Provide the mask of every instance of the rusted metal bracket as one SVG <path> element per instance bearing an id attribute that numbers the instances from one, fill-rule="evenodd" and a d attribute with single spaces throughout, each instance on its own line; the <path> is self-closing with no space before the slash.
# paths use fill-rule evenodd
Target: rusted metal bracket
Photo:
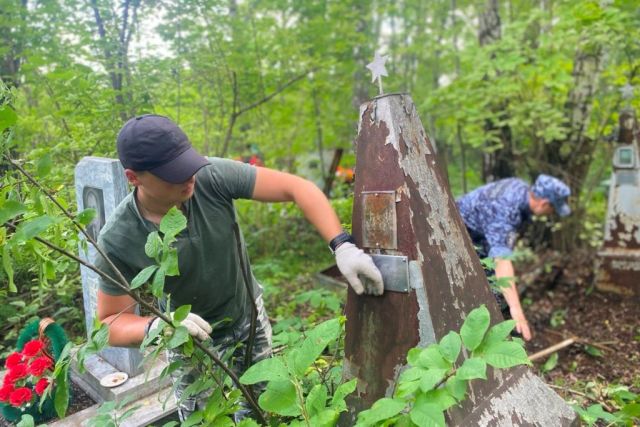
<path id="1" fill-rule="evenodd" d="M 409 274 L 408 259 L 406 256 L 384 255 L 376 255 L 371 255 L 375 265 L 378 267 L 382 275 L 385 292 L 390 291 L 405 293 L 408 293 L 410 288 L 409 283 Z"/>

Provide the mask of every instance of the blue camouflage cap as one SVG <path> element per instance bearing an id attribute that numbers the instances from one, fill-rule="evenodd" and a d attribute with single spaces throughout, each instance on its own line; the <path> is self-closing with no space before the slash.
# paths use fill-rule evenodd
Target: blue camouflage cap
<path id="1" fill-rule="evenodd" d="M 568 198 L 571 193 L 570 188 L 561 180 L 552 176 L 541 174 L 537 178 L 531 189 L 535 196 L 541 198 L 548 199 L 554 207 L 555 211 L 559 216 L 564 217 L 570 214 L 571 210 L 567 202 Z"/>

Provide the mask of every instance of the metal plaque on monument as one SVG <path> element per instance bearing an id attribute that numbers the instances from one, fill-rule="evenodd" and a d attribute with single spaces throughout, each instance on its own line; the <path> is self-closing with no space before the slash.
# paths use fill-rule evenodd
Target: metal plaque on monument
<path id="1" fill-rule="evenodd" d="M 613 172 L 610 180 L 604 241 L 602 249 L 598 252 L 596 285 L 598 289 L 640 299 L 640 131 L 634 110 L 626 109 L 621 112 L 619 121 L 618 142 L 613 159 Z"/>
<path id="2" fill-rule="evenodd" d="M 466 314 L 483 303 L 489 308 L 493 324 L 502 320 L 483 270 L 458 212 L 433 148 L 424 130 L 411 97 L 406 94 L 379 95 L 361 106 L 356 144 L 356 174 L 352 229 L 357 244 L 374 257 L 385 278 L 384 296 L 358 296 L 349 288 L 346 309 L 347 318 L 344 368 L 344 379 L 358 378 L 357 390 L 347 398 L 349 412 L 340 419 L 341 426 L 353 425 L 358 412 L 368 408 L 379 398 L 392 396 L 399 375 L 406 366 L 406 351 L 416 346 L 426 346 L 439 340 L 451 330 L 459 331 Z M 535 425 L 542 426 L 567 426 L 577 424 L 576 414 L 560 397 L 525 366 L 499 371 L 488 370 L 488 380 L 471 381 L 468 396 L 461 406 L 451 408 L 447 413 L 447 423 L 451 426 Z"/>

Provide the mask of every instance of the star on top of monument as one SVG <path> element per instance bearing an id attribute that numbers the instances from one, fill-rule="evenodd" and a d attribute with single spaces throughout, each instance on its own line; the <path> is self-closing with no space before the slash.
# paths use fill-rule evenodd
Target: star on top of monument
<path id="1" fill-rule="evenodd" d="M 383 93 L 381 76 L 388 76 L 387 72 L 384 65 L 389 56 L 380 56 L 379 52 L 375 52 L 375 56 L 373 61 L 366 66 L 372 73 L 372 84 L 376 79 L 378 80 L 380 95 Z"/>
<path id="2" fill-rule="evenodd" d="M 623 99 L 627 100 L 631 99 L 634 95 L 634 88 L 631 84 L 627 83 L 621 88 L 620 89 L 621 94 Z"/>

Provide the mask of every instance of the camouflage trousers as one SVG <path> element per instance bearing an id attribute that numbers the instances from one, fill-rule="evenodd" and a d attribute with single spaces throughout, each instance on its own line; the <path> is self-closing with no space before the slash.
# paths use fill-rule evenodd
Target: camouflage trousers
<path id="1" fill-rule="evenodd" d="M 171 373 L 175 398 L 177 403 L 180 420 L 184 422 L 194 411 L 204 409 L 208 398 L 214 390 L 206 390 L 194 395 L 185 397 L 185 390 L 192 384 L 204 373 L 197 367 L 191 367 L 188 359 L 177 351 L 167 350 L 168 363 L 181 362 L 189 368 L 179 368 Z M 244 361 L 245 349 L 250 333 L 250 319 L 247 320 L 230 333 L 207 341 L 211 349 L 221 357 L 227 353 L 233 351 L 230 360 L 230 367 L 238 377 L 244 372 Z M 255 336 L 252 351 L 252 363 L 271 357 L 272 351 L 272 329 L 264 305 L 262 296 L 257 296 L 256 301 L 258 312 Z M 254 387 L 256 398 L 263 390 L 263 386 Z M 239 411 L 240 418 L 250 411 L 243 409 Z"/>

